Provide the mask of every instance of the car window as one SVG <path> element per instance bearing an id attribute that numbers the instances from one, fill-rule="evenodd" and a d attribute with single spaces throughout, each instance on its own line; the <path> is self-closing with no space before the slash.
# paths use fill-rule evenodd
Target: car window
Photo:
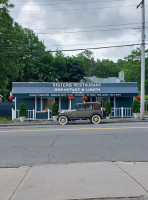
<path id="1" fill-rule="evenodd" d="M 93 107 L 93 105 L 87 105 L 86 110 L 91 110 Z"/>
<path id="2" fill-rule="evenodd" d="M 84 108 L 85 110 L 84 105 L 78 105 L 77 110 L 84 110 Z"/>

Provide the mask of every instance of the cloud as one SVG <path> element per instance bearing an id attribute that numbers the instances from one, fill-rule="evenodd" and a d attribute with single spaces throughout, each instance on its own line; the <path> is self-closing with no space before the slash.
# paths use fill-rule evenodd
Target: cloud
<path id="1" fill-rule="evenodd" d="M 141 42 L 139 41 L 141 33 L 137 28 L 140 26 L 141 20 L 141 8 L 136 9 L 136 5 L 139 5 L 139 0 L 121 1 L 104 1 L 98 2 L 94 0 L 81 0 L 61 1 L 63 2 L 53 0 L 49 2 L 46 0 L 40 1 L 35 0 L 31 0 L 20 4 L 16 2 L 14 11 L 19 10 L 21 12 L 12 12 L 11 14 L 18 23 L 25 27 L 33 29 L 35 33 L 39 35 L 40 40 L 44 41 L 44 42 L 48 49 L 52 50 L 61 49 L 72 49 L 94 47 L 109 46 L 121 44 L 126 44 L 124 41 L 132 41 L 126 43 L 128 44 Z M 93 51 L 95 56 L 104 59 L 111 59 L 116 60 L 124 57 L 128 55 L 131 51 L 133 47 L 116 48 L 99 50 Z M 75 55 L 80 52 L 65 52 L 65 54 L 71 55 Z M 146 14 L 146 22 L 148 18 Z M 83 3 L 85 2 L 91 2 L 89 3 Z M 147 28 L 146 31 L 147 34 Z"/>

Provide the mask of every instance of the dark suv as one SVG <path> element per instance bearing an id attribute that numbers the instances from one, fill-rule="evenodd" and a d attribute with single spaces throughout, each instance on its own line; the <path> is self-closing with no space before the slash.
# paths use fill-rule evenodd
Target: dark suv
<path id="1" fill-rule="evenodd" d="M 59 122 L 62 126 L 63 125 L 67 124 L 68 121 L 79 120 L 84 120 L 88 119 L 94 124 L 99 124 L 101 120 L 101 119 L 106 118 L 106 117 L 108 114 L 106 111 L 102 110 L 101 109 L 101 103 L 95 102 L 87 102 L 83 103 L 77 103 L 76 105 L 76 109 L 74 110 L 68 110 L 62 111 L 59 117 Z"/>

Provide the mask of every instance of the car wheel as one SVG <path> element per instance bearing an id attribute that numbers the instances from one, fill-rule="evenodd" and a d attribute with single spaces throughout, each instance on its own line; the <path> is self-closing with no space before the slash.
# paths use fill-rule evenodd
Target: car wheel
<path id="1" fill-rule="evenodd" d="M 59 123 L 62 125 L 66 125 L 68 121 L 67 117 L 65 116 L 60 116 L 59 119 Z"/>
<path id="2" fill-rule="evenodd" d="M 93 115 L 91 119 L 91 122 L 94 124 L 99 124 L 101 120 L 100 116 L 98 115 Z"/>

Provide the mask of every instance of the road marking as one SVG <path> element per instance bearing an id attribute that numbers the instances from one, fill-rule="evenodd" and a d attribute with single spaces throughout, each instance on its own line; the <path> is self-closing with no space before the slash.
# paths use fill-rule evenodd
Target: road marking
<path id="1" fill-rule="evenodd" d="M 19 132 L 46 132 L 51 131 L 49 132 L 54 131 L 74 131 L 81 130 L 79 131 L 84 130 L 118 130 L 133 129 L 148 129 L 148 127 L 115 127 L 113 128 L 80 128 L 66 129 L 62 128 L 64 129 L 43 129 L 39 130 L 41 129 L 35 130 L 16 130 L 4 131 L 0 131 L 0 133 L 4 133 Z"/>

